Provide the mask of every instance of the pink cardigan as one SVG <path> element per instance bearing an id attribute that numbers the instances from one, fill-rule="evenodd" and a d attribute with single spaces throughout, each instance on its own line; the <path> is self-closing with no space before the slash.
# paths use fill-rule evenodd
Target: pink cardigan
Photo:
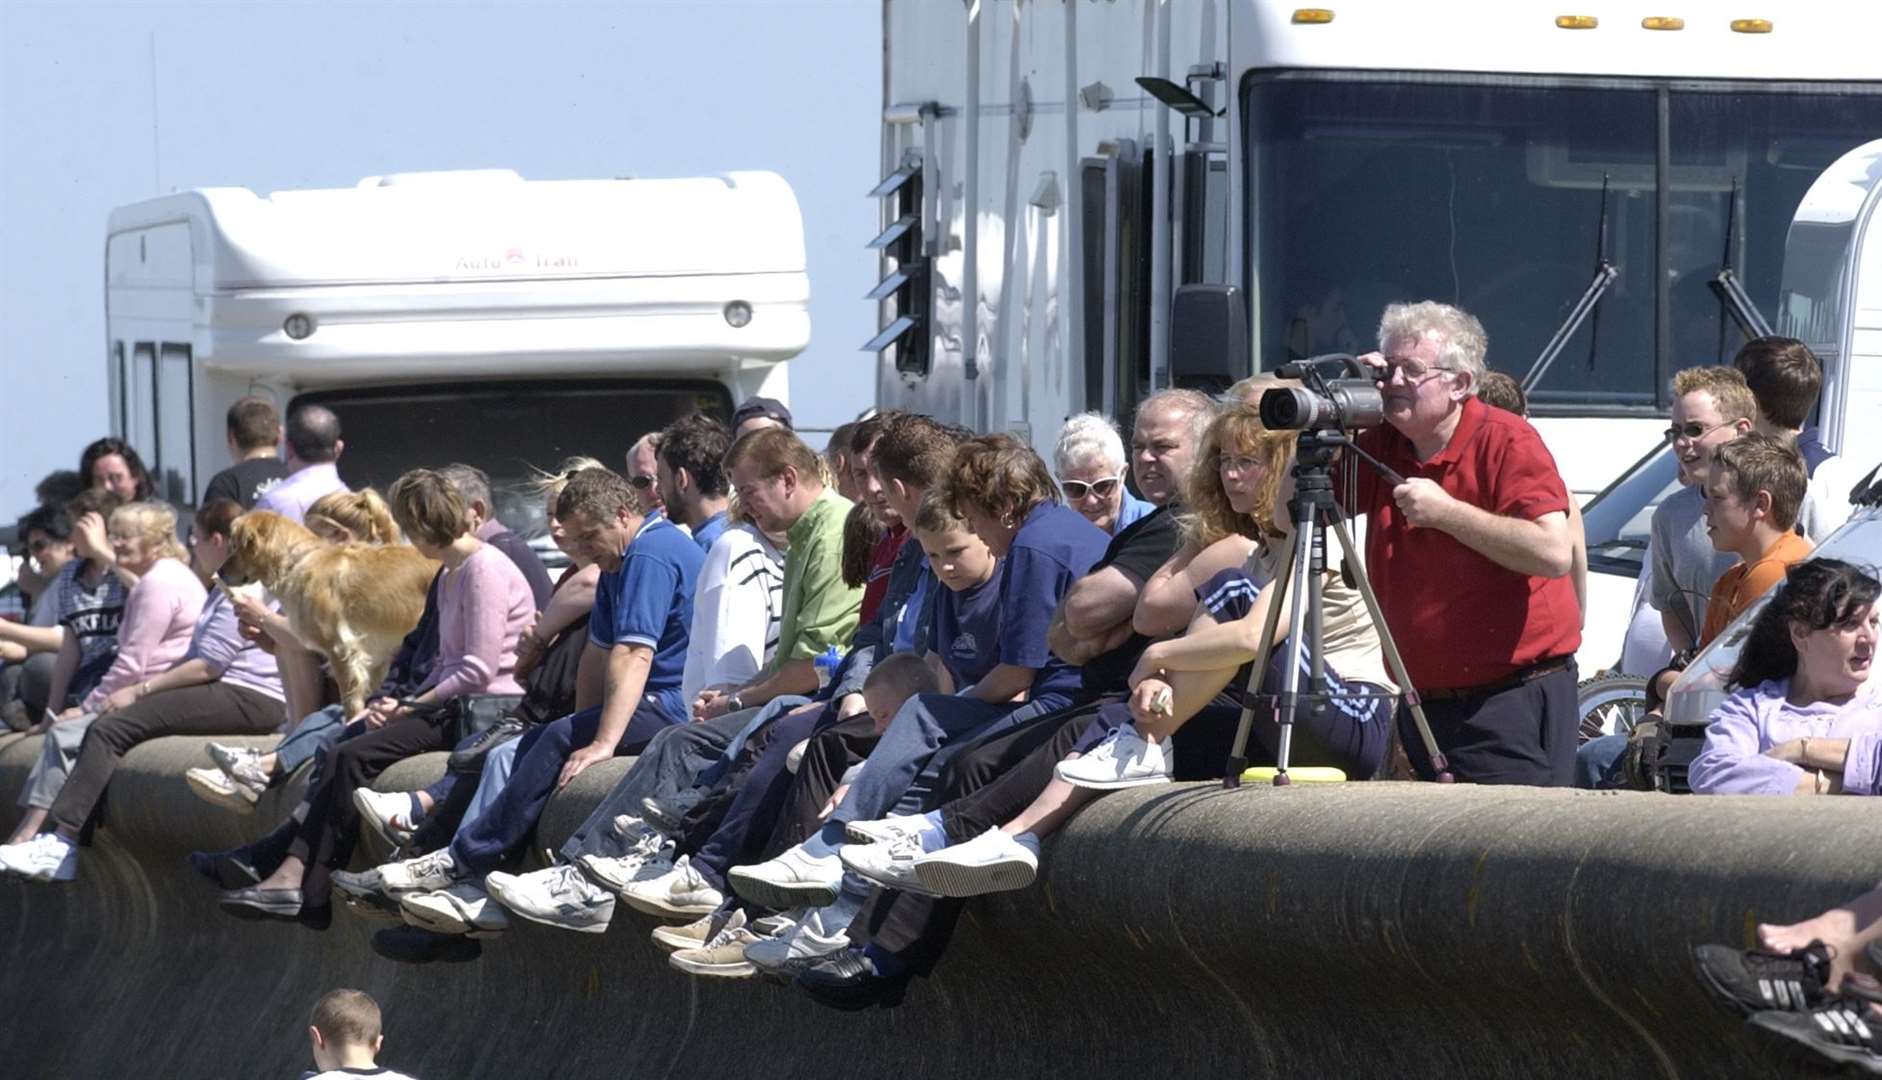
<path id="1" fill-rule="evenodd" d="M 159 558 L 128 592 L 118 634 L 117 657 L 97 687 L 82 701 L 83 712 L 98 713 L 113 692 L 142 682 L 168 669 L 181 659 L 188 648 L 196 622 L 206 601 L 207 593 L 197 576 L 180 559 Z"/>

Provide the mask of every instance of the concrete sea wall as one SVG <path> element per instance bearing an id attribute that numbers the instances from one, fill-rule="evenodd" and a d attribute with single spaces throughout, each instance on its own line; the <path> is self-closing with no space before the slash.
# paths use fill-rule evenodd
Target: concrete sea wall
<path id="1" fill-rule="evenodd" d="M 305 1015 L 320 992 L 342 985 L 367 989 L 387 1007 L 386 1063 L 421 1077 L 1040 1077 L 1772 1076 L 1783 1070 L 1694 981 L 1688 948 L 1699 941 L 1746 942 L 1755 922 L 1800 918 L 1869 888 L 1882 870 L 1882 835 L 1868 799 L 1727 799 L 1396 784 L 1242 788 L 1184 785 L 1118 793 L 1085 810 L 1047 852 L 1045 871 L 1033 889 L 974 902 L 939 973 L 914 985 L 900 1010 L 846 1014 L 825 1010 L 787 986 L 681 977 L 646 938 L 652 923 L 622 906 L 607 935 L 575 935 L 523 923 L 469 964 L 395 965 L 369 950 L 370 924 L 341 909 L 328 932 L 228 919 L 182 862 L 187 850 L 226 846 L 266 830 L 286 807 L 273 795 L 249 818 L 200 803 L 183 783 L 183 769 L 206 762 L 197 738 L 139 746 L 113 779 L 106 820 L 70 886 L 0 881 L 0 1076 L 285 1077 L 306 1066 Z M 550 805 L 541 840 L 558 845 L 627 763 L 617 761 L 589 771 Z M 0 788 L 16 793 L 39 740 L 0 737 Z M 380 786 L 414 788 L 437 774 L 438 756 L 394 768 Z"/>

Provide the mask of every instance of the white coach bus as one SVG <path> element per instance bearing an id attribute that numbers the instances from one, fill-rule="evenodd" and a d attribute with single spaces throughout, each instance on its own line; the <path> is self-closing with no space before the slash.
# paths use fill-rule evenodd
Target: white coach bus
<path id="1" fill-rule="evenodd" d="M 225 409 L 244 394 L 265 394 L 285 408 L 299 401 L 321 402 L 339 414 L 347 442 L 340 469 L 350 483 L 384 486 L 406 467 L 463 461 L 485 468 L 498 490 L 575 452 L 600 456 L 614 465 L 635 438 L 698 406 L 728 417 L 736 402 L 755 394 L 788 399 L 786 362 L 809 343 L 808 288 L 801 215 L 791 187 L 774 173 L 751 172 L 687 179 L 528 181 L 507 170 L 369 176 L 350 189 L 284 191 L 262 196 L 240 187 L 193 190 L 124 206 L 110 214 L 106 256 L 107 343 L 112 429 L 139 449 L 168 498 L 188 505 L 225 461 Z M 515 528 L 541 520 L 533 497 L 500 508 Z"/>
<path id="2" fill-rule="evenodd" d="M 1587 500 L 1631 476 L 1625 495 L 1587 506 L 1595 568 L 1582 668 L 1589 672 L 1619 656 L 1650 508 L 1673 477 L 1661 440 L 1674 370 L 1728 359 L 1760 317 L 1784 332 L 1795 316 L 1779 299 L 1786 235 L 1807 189 L 1838 157 L 1882 132 L 1882 87 L 1872 45 L 1882 34 L 1878 8 L 1832 0 L 1744 6 L 1340 0 L 1325 8 L 1261 0 L 975 0 L 964 5 L 885 0 L 881 216 L 877 361 L 879 402 L 948 415 L 977 430 L 1021 430 L 1044 449 L 1067 414 L 1092 407 L 1126 420 L 1143 394 L 1170 385 L 1212 386 L 1301 357 L 1370 348 L 1385 303 L 1428 297 L 1461 304 L 1486 323 L 1493 367 L 1525 379 L 1556 337 L 1564 344 L 1530 387 L 1532 414 L 1575 493 Z M 1882 459 L 1882 425 L 1850 422 L 1879 415 L 1873 378 L 1851 381 L 1841 356 L 1828 355 L 1827 386 L 1872 387 L 1868 395 L 1825 393 L 1822 437 L 1832 451 Z"/>

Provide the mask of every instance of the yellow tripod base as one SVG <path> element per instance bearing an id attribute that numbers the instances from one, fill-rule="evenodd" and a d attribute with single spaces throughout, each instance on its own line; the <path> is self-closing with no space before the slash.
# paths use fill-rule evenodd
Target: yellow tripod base
<path id="1" fill-rule="evenodd" d="M 1333 767 L 1300 766 L 1288 769 L 1289 780 L 1299 783 L 1330 783 L 1345 782 L 1347 777 L 1343 770 Z M 1279 771 L 1273 766 L 1258 766 L 1246 769 L 1241 776 L 1244 782 L 1262 782 L 1271 783 Z"/>

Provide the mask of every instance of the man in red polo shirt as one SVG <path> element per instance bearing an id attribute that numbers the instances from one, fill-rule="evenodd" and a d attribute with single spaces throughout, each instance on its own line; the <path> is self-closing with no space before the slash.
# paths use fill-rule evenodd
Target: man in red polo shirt
<path id="1" fill-rule="evenodd" d="M 1454 307 L 1429 301 L 1387 307 L 1379 331 L 1380 353 L 1362 358 L 1380 370 L 1387 426 L 1359 433 L 1356 443 L 1406 479 L 1396 487 L 1362 464 L 1353 510 L 1370 515 L 1365 556 L 1384 613 L 1437 740 L 1457 778 L 1467 782 L 1564 786 L 1572 782 L 1578 715 L 1574 654 L 1580 643 L 1580 613 L 1570 575 L 1574 545 L 1565 486 L 1550 454 L 1528 421 L 1476 400 L 1485 372 L 1486 336 L 1478 319 Z M 1398 719 L 1402 743 L 1417 773 L 1429 779 L 1434 772 L 1402 704 Z"/>

